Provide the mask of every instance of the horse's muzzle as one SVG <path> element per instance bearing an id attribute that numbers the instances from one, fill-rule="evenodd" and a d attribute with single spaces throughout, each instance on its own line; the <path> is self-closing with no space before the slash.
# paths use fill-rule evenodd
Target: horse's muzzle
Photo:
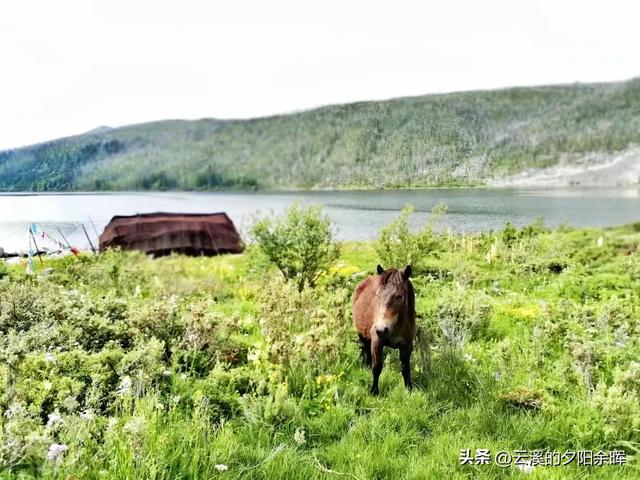
<path id="1" fill-rule="evenodd" d="M 376 329 L 376 332 L 379 337 L 385 337 L 389 334 L 390 330 L 388 326 L 387 328 L 386 326 L 382 329 Z"/>

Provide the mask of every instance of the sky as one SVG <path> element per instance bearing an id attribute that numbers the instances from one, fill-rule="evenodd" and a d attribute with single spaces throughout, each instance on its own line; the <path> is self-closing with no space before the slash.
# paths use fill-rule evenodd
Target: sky
<path id="1" fill-rule="evenodd" d="M 0 2 L 0 150 L 85 132 L 102 125 L 117 126 L 169 118 L 247 118 L 302 110 L 328 104 L 455 91 L 546 84 L 621 80 L 640 76 L 640 27 L 640 1 L 548 0 L 417 0 L 328 0 L 309 2 L 290 0 L 103 0 L 23 0 Z"/>

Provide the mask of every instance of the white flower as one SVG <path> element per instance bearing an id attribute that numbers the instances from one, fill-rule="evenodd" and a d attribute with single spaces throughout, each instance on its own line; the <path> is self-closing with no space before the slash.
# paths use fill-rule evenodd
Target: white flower
<path id="1" fill-rule="evenodd" d="M 162 375 L 168 377 L 172 375 L 172 374 L 171 370 L 164 370 L 162 373 Z"/>
<path id="2" fill-rule="evenodd" d="M 53 444 L 48 448 L 47 458 L 52 461 L 58 461 L 62 459 L 64 455 L 64 453 L 68 450 L 68 446 L 63 444 Z"/>
<path id="3" fill-rule="evenodd" d="M 50 381 L 44 381 L 43 384 L 43 386 L 46 391 L 50 391 L 52 389 L 53 385 Z"/>
<path id="4" fill-rule="evenodd" d="M 226 471 L 228 468 L 228 466 L 224 464 L 217 464 L 213 467 L 220 472 Z"/>
<path id="5" fill-rule="evenodd" d="M 124 395 L 130 392 L 132 386 L 132 382 L 130 377 L 125 375 L 122 379 L 120 386 L 118 388 L 117 393 L 120 395 Z"/>
<path id="6" fill-rule="evenodd" d="M 46 426 L 49 428 L 54 428 L 59 425 L 63 423 L 63 419 L 57 410 L 52 413 L 48 415 L 48 421 Z"/>
<path id="7" fill-rule="evenodd" d="M 294 440 L 298 445 L 302 445 L 306 443 L 305 433 L 306 432 L 302 429 L 297 428 L 294 434 Z"/>
<path id="8" fill-rule="evenodd" d="M 139 417 L 134 417 L 127 421 L 123 427 L 123 431 L 135 435 L 139 434 L 143 432 L 145 428 L 145 418 L 137 416 Z"/>
<path id="9" fill-rule="evenodd" d="M 4 413 L 4 417 L 10 418 L 20 414 L 23 413 L 24 410 L 21 404 L 17 403 L 13 403 Z"/>
<path id="10" fill-rule="evenodd" d="M 49 352 L 47 352 L 44 357 L 45 361 L 48 363 L 55 363 L 57 362 L 57 358 L 56 357 L 53 353 Z"/>
<path id="11" fill-rule="evenodd" d="M 463 356 L 463 358 L 465 361 L 472 362 L 474 361 L 474 359 L 470 354 L 466 353 Z"/>
<path id="12" fill-rule="evenodd" d="M 87 421 L 91 421 L 94 420 L 95 417 L 91 409 L 86 409 L 85 411 L 80 413 L 79 416 L 83 419 Z"/>
<path id="13" fill-rule="evenodd" d="M 528 474 L 532 473 L 535 468 L 536 467 L 530 463 L 532 462 L 528 462 L 524 463 L 516 463 L 515 466 L 524 473 Z"/>
<path id="14" fill-rule="evenodd" d="M 176 395 L 171 398 L 172 403 L 176 404 L 180 402 L 181 398 L 181 396 L 180 395 Z"/>
<path id="15" fill-rule="evenodd" d="M 261 354 L 261 350 L 259 349 L 254 349 L 250 350 L 247 356 L 248 361 L 253 362 L 257 362 L 260 360 Z"/>

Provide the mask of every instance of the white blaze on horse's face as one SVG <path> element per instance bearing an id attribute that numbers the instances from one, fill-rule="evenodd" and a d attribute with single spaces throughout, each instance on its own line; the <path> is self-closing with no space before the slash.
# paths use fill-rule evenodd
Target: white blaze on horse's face
<path id="1" fill-rule="evenodd" d="M 398 319 L 398 315 L 396 313 L 395 315 L 387 309 L 382 306 L 379 310 L 373 325 L 374 328 L 378 334 L 378 335 L 392 332 L 393 331 Z"/>

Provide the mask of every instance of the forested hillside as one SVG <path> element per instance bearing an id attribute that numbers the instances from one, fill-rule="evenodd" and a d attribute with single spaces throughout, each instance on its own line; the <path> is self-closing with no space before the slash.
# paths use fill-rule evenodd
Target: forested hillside
<path id="1" fill-rule="evenodd" d="M 223 120 L 205 119 L 193 121 L 170 120 L 111 129 L 101 128 L 85 134 L 0 153 L 0 191 L 195 189 L 199 190 L 356 187 L 383 187 L 481 184 L 491 178 L 517 173 L 524 169 L 548 167 L 560 163 L 580 163 L 586 155 L 622 152 L 640 143 L 640 78 L 618 83 L 519 88 L 491 91 L 457 93 L 323 107 L 312 111 L 248 120 Z"/>

